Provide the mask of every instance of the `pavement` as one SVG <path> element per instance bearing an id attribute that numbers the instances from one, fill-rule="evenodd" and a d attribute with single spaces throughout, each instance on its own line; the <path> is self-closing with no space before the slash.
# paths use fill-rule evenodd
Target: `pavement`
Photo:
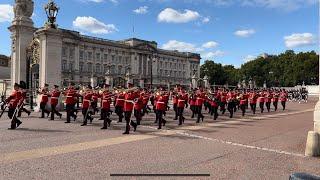
<path id="1" fill-rule="evenodd" d="M 234 118 L 230 119 L 227 113 L 218 117 L 217 121 L 205 114 L 204 122 L 196 124 L 195 119 L 191 119 L 189 109 L 185 113 L 186 120 L 184 126 L 177 126 L 178 122 L 173 120 L 173 114 L 171 109 L 165 118 L 169 123 L 161 130 L 157 130 L 157 126 L 154 124 L 155 116 L 151 113 L 143 118 L 142 124 L 137 131 L 127 135 L 122 135 L 124 128 L 124 123 L 116 123 L 117 117 L 112 115 L 112 126 L 106 130 L 100 130 L 103 121 L 97 120 L 85 127 L 80 127 L 82 118 L 79 113 L 79 120 L 65 125 L 65 113 L 62 119 L 56 118 L 55 122 L 39 118 L 40 113 L 32 113 L 29 118 L 25 113 L 22 118 L 23 124 L 16 130 L 7 130 L 11 121 L 4 115 L 0 120 L 0 179 L 87 179 L 238 179 L 288 179 L 291 173 L 303 172 L 320 175 L 320 158 L 304 157 L 307 132 L 313 129 L 313 110 L 317 99 L 311 99 L 307 103 L 287 102 L 287 110 L 253 115 L 249 110 L 244 118 L 237 112 Z M 112 176 L 115 174 L 141 174 L 145 176 Z M 184 174 L 190 176 L 176 176 Z"/>

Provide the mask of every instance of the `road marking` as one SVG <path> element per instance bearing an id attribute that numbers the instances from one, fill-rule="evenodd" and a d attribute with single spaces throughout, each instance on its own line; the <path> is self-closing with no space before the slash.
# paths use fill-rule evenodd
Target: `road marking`
<path id="1" fill-rule="evenodd" d="M 164 130 L 145 135 L 138 135 L 124 136 L 113 138 L 99 140 L 80 143 L 51 147 L 35 149 L 25 151 L 9 153 L 2 154 L 0 157 L 0 163 L 8 163 L 13 162 L 44 157 L 57 155 L 97 148 L 126 143 L 144 140 L 155 138 L 161 136 L 165 136 L 172 135 L 176 134 L 195 138 L 213 141 L 231 145 L 253 149 L 255 149 L 289 155 L 301 157 L 306 157 L 301 154 L 294 153 L 278 150 L 259 147 L 242 144 L 233 142 L 216 139 L 211 138 L 188 133 L 183 130 L 197 130 L 202 129 L 208 127 L 217 127 L 226 126 L 218 123 L 226 123 L 224 120 L 223 122 L 211 123 L 205 123 L 198 126 L 192 126 L 180 127 L 174 130 Z M 311 111 L 314 109 L 308 109 L 308 110 L 289 113 L 278 114 L 259 117 L 253 117 L 253 119 L 261 119 L 265 118 L 296 114 Z M 241 120 L 254 120 L 250 119 L 244 119 L 242 118 L 231 121 L 226 121 L 230 124 L 238 122 L 241 122 Z M 156 130 L 157 128 L 149 126 L 141 126 Z"/>
<path id="2" fill-rule="evenodd" d="M 174 135 L 176 133 L 174 132 L 166 131 L 168 132 L 161 131 L 157 131 L 159 132 L 155 132 L 148 135 L 138 135 L 124 136 L 113 138 L 99 140 L 79 143 L 52 147 L 35 149 L 25 151 L 9 153 L 2 154 L 0 157 L 0 163 L 8 163 L 12 162 L 25 160 L 38 158 L 57 155 L 62 154 L 80 151 L 97 148 L 126 143 L 155 138 L 162 136 Z"/>

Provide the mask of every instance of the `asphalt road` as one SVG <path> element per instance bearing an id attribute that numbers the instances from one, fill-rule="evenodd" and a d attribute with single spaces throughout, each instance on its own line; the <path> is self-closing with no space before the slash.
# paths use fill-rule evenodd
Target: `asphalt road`
<path id="1" fill-rule="evenodd" d="M 305 172 L 320 175 L 320 158 L 305 157 L 304 154 L 307 132 L 313 128 L 313 110 L 316 100 L 311 100 L 307 103 L 298 103 L 288 102 L 288 110 L 253 115 L 249 112 L 245 117 L 241 117 L 239 112 L 231 119 L 225 115 L 219 116 L 218 121 L 206 116 L 204 122 L 197 124 L 191 119 L 188 110 L 185 116 L 187 118 L 183 126 L 177 126 L 178 122 L 173 120 L 171 110 L 165 118 L 168 122 L 165 128 L 159 131 L 154 123 L 154 114 L 150 114 L 143 119 L 142 126 L 138 127 L 137 132 L 133 132 L 129 135 L 122 135 L 124 128 L 124 123 L 116 123 L 117 118 L 113 115 L 113 121 L 111 127 L 107 130 L 100 130 L 102 122 L 94 119 L 93 124 L 85 127 L 80 127 L 82 118 L 77 122 L 65 125 L 65 114 L 61 120 L 49 121 L 45 119 L 39 119 L 40 113 L 33 113 L 29 118 L 24 114 L 21 119 L 23 123 L 19 129 L 13 131 L 7 130 L 10 120 L 4 116 L 0 121 L 0 179 L 113 179 L 288 179 L 290 174 L 296 172 Z M 151 177 L 119 177 L 109 176 L 113 174 L 210 174 L 210 176 L 179 177 L 175 176 L 163 177 L 159 176 Z"/>

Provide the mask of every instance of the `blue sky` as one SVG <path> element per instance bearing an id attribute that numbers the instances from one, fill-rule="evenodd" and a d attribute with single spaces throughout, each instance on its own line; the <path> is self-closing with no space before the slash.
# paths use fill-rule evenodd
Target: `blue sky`
<path id="1" fill-rule="evenodd" d="M 238 67 L 245 62 L 263 53 L 277 54 L 289 49 L 300 51 L 318 50 L 318 0 L 55 0 L 59 7 L 58 21 L 59 27 L 76 30 L 84 34 L 115 40 L 119 40 L 133 37 L 157 41 L 160 48 L 195 52 L 200 53 L 203 59 L 212 59 L 223 64 L 232 64 Z M 12 20 L 12 6 L 15 0 L 0 0 L 0 54 L 10 55 L 10 33 L 7 28 Z M 36 27 L 41 27 L 47 19 L 43 7 L 48 1 L 44 0 L 35 0 L 35 8 L 33 19 Z"/>

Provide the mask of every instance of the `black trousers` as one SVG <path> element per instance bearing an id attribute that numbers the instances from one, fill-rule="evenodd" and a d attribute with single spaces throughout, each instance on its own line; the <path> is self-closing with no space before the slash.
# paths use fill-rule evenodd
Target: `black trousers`
<path id="1" fill-rule="evenodd" d="M 18 117 L 21 117 L 21 113 L 24 112 L 28 114 L 32 113 L 25 108 L 24 109 L 24 105 L 23 104 L 20 108 L 20 109 L 18 113 Z"/>
<path id="2" fill-rule="evenodd" d="M 226 107 L 225 109 L 226 103 L 227 102 L 221 102 L 220 105 L 220 110 L 222 113 L 223 115 L 225 113 Z"/>
<path id="3" fill-rule="evenodd" d="M 240 108 L 242 112 L 242 116 L 246 115 L 245 114 L 246 109 L 246 105 L 245 104 L 241 104 L 243 105 L 240 105 Z"/>
<path id="4" fill-rule="evenodd" d="M 156 110 L 156 120 L 158 123 L 158 129 L 161 129 L 162 127 L 162 125 L 163 121 L 162 123 L 163 117 L 163 111 L 161 110 Z"/>
<path id="5" fill-rule="evenodd" d="M 132 121 L 131 120 L 132 111 L 125 111 L 124 114 L 125 119 L 126 123 L 126 127 L 125 132 L 127 132 L 127 134 L 130 130 L 130 124 L 132 126 L 136 126 L 136 123 Z"/>
<path id="6" fill-rule="evenodd" d="M 66 104 L 67 118 L 67 122 L 70 122 L 70 118 L 71 116 L 75 118 L 76 118 L 76 115 L 74 114 L 75 108 L 74 110 L 75 104 Z"/>
<path id="7" fill-rule="evenodd" d="M 11 123 L 11 129 L 15 129 L 17 124 L 17 123 L 22 122 L 18 119 L 17 118 L 15 112 L 16 108 L 12 107 L 9 107 L 8 114 L 8 116 L 11 120 L 12 118 Z"/>
<path id="8" fill-rule="evenodd" d="M 267 102 L 265 103 L 266 105 L 267 111 L 270 112 L 271 102 Z"/>
<path id="9" fill-rule="evenodd" d="M 41 118 L 42 118 L 46 117 L 44 115 L 44 113 L 47 113 L 49 116 L 50 112 L 49 111 L 45 109 L 46 105 L 46 103 L 42 102 L 40 104 L 41 114 Z"/>
<path id="10" fill-rule="evenodd" d="M 140 125 L 141 119 L 142 121 L 142 110 L 140 110 L 134 109 L 134 116 L 136 117 L 137 125 Z"/>
<path id="11" fill-rule="evenodd" d="M 82 112 L 84 119 L 84 120 L 83 124 L 86 125 L 87 125 L 88 118 L 91 122 L 92 120 L 93 119 L 91 115 L 94 113 L 87 108 L 82 108 Z"/>
<path id="12" fill-rule="evenodd" d="M 91 106 L 93 109 L 93 114 L 95 114 L 95 112 L 98 112 L 97 106 L 97 102 L 91 102 Z"/>
<path id="13" fill-rule="evenodd" d="M 203 117 L 202 110 L 202 105 L 200 106 L 196 106 L 197 110 L 197 114 L 198 114 L 197 118 L 197 122 L 200 122 L 200 118 L 201 118 L 203 122 L 204 115 Z"/>
<path id="14" fill-rule="evenodd" d="M 177 108 L 177 113 L 179 121 L 179 125 L 181 125 L 184 121 L 183 113 L 184 109 L 185 108 L 177 107 Z"/>
<path id="15" fill-rule="evenodd" d="M 105 128 L 109 127 L 107 126 L 110 125 L 111 122 L 110 117 L 110 111 L 111 113 L 110 109 L 101 109 L 101 118 L 104 122 L 103 123 L 103 127 Z"/>
<path id="16" fill-rule="evenodd" d="M 119 119 L 119 120 L 117 121 L 122 122 L 123 116 L 123 107 L 119 106 L 115 106 L 115 113 L 118 115 Z"/>
<path id="17" fill-rule="evenodd" d="M 233 117 L 234 109 L 235 105 L 234 102 L 228 102 L 227 108 L 230 114 L 229 117 L 232 118 Z"/>
<path id="18" fill-rule="evenodd" d="M 51 120 L 54 120 L 54 115 L 56 114 L 58 116 L 62 116 L 62 114 L 57 111 L 56 108 L 57 105 L 55 105 L 51 104 Z"/>
<path id="19" fill-rule="evenodd" d="M 194 105 L 190 105 L 190 109 L 192 112 L 191 118 L 195 118 L 194 117 L 196 113 L 196 106 Z"/>
<path id="20" fill-rule="evenodd" d="M 256 110 L 256 104 L 254 104 L 250 103 L 251 111 L 252 109 L 253 114 L 255 114 Z"/>
<path id="21" fill-rule="evenodd" d="M 262 114 L 264 110 L 264 102 L 260 102 L 259 105 L 261 112 Z"/>
<path id="22" fill-rule="evenodd" d="M 275 111 L 277 111 L 278 105 L 278 101 L 274 102 L 273 101 L 273 105 L 275 109 Z"/>
<path id="23" fill-rule="evenodd" d="M 177 120 L 178 118 L 177 105 L 178 104 L 173 104 L 173 109 L 175 113 L 175 117 L 174 120 Z"/>
<path id="24" fill-rule="evenodd" d="M 211 117 L 213 115 L 214 116 L 214 120 L 216 120 L 218 116 L 218 106 L 211 106 Z"/>
<path id="25" fill-rule="evenodd" d="M 283 108 L 284 111 L 286 107 L 286 101 L 281 101 L 281 104 Z"/>

